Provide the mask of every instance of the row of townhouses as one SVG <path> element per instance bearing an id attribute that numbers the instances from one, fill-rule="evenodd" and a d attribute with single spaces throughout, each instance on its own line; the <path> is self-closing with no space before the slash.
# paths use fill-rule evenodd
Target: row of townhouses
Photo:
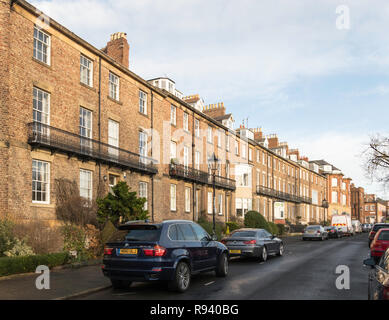
<path id="1" fill-rule="evenodd" d="M 19 219 L 37 219 L 56 224 L 56 181 L 63 179 L 76 182 L 82 197 L 94 201 L 100 192 L 106 192 L 119 181 L 124 181 L 142 197 L 148 199 L 145 205 L 152 220 L 175 219 L 197 220 L 201 215 L 211 215 L 213 211 L 213 182 L 209 160 L 214 154 L 219 161 L 215 179 L 215 204 L 217 219 L 223 221 L 243 217 L 248 210 L 257 210 L 270 221 L 282 224 L 286 221 L 306 223 L 329 220 L 332 214 L 351 211 L 350 179 L 344 177 L 341 171 L 323 160 L 313 161 L 301 156 L 297 149 L 289 149 L 287 143 L 278 141 L 277 135 L 264 135 L 260 128 L 235 127 L 233 115 L 227 112 L 223 101 L 206 105 L 198 93 L 186 96 L 177 90 L 174 81 L 164 76 L 146 81 L 131 71 L 128 42 L 125 33 L 114 33 L 104 49 L 97 49 L 25 1 L 0 0 L 0 196 L 0 211 Z"/>

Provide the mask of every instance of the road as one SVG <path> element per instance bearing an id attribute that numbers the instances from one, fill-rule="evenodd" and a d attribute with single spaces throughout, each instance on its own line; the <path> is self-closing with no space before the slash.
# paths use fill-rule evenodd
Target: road
<path id="1" fill-rule="evenodd" d="M 340 300 L 356 299 L 367 300 L 367 279 L 370 268 L 363 265 L 363 260 L 368 256 L 367 233 L 352 237 L 322 241 L 302 241 L 300 237 L 286 239 L 286 249 L 283 257 L 270 257 L 266 263 L 260 263 L 252 260 L 236 259 L 231 259 L 229 273 L 227 278 L 216 278 L 213 273 L 206 273 L 198 275 L 192 279 L 191 286 L 187 293 L 181 294 L 167 291 L 165 284 L 151 283 L 134 283 L 129 289 L 119 290 L 109 289 L 79 298 L 84 299 L 146 300 L 155 299 L 159 300 L 170 299 L 178 300 L 183 299 L 205 300 L 212 299 L 232 299 L 245 300 L 258 299 L 267 300 L 298 299 L 313 299 L 324 300 L 333 299 Z M 338 275 L 335 268 L 340 265 L 345 265 L 349 267 L 350 273 L 350 290 L 338 290 L 335 285 Z"/>

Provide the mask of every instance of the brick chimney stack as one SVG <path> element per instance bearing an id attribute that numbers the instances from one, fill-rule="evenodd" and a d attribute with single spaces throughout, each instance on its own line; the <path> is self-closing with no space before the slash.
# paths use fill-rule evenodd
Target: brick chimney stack
<path id="1" fill-rule="evenodd" d="M 258 142 L 262 141 L 263 137 L 263 133 L 261 128 L 255 128 L 250 131 L 254 132 L 254 141 Z"/>
<path id="2" fill-rule="evenodd" d="M 104 52 L 112 58 L 117 62 L 121 64 L 127 68 L 129 68 L 129 45 L 127 41 L 127 34 L 122 32 L 118 32 L 111 35 L 110 40 L 107 44 L 107 46 L 101 50 Z"/>
<path id="3" fill-rule="evenodd" d="M 220 103 L 207 105 L 203 109 L 203 113 L 213 118 L 222 116 L 226 114 L 226 110 L 223 102 Z"/>
<path id="4" fill-rule="evenodd" d="M 272 134 L 267 137 L 268 141 L 268 147 L 269 149 L 276 148 L 279 146 L 278 138 L 276 134 Z"/>

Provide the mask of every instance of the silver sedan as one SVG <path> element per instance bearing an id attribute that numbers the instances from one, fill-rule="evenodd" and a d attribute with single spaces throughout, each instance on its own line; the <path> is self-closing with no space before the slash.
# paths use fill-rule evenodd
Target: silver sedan
<path id="1" fill-rule="evenodd" d="M 282 240 L 271 234 L 267 231 L 263 229 L 243 228 L 234 231 L 227 237 L 223 238 L 221 242 L 225 244 L 229 250 L 230 257 L 238 256 L 251 257 L 258 259 L 260 261 L 266 261 L 269 255 L 275 255 L 282 256 L 284 251 L 284 245 Z"/>
<path id="2" fill-rule="evenodd" d="M 304 240 L 313 239 L 324 240 L 328 240 L 328 233 L 322 226 L 318 225 L 313 225 L 306 227 L 306 228 L 303 233 L 302 238 Z"/>

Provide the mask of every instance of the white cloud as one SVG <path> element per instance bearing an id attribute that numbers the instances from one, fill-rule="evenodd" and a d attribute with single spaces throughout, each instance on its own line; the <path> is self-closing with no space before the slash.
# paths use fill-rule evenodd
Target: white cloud
<path id="1" fill-rule="evenodd" d="M 300 150 L 300 155 L 307 155 L 310 160 L 318 160 L 323 159 L 340 169 L 345 176 L 352 178 L 355 185 L 364 187 L 366 193 L 374 193 L 383 198 L 389 198 L 389 190 L 385 190 L 383 185 L 377 184 L 372 181 L 367 177 L 363 166 L 364 162 L 363 157 L 363 152 L 367 149 L 370 135 L 359 134 L 359 135 L 342 132 L 333 132 L 329 131 L 317 136 L 313 136 L 305 137 L 297 140 L 292 145 Z"/>

